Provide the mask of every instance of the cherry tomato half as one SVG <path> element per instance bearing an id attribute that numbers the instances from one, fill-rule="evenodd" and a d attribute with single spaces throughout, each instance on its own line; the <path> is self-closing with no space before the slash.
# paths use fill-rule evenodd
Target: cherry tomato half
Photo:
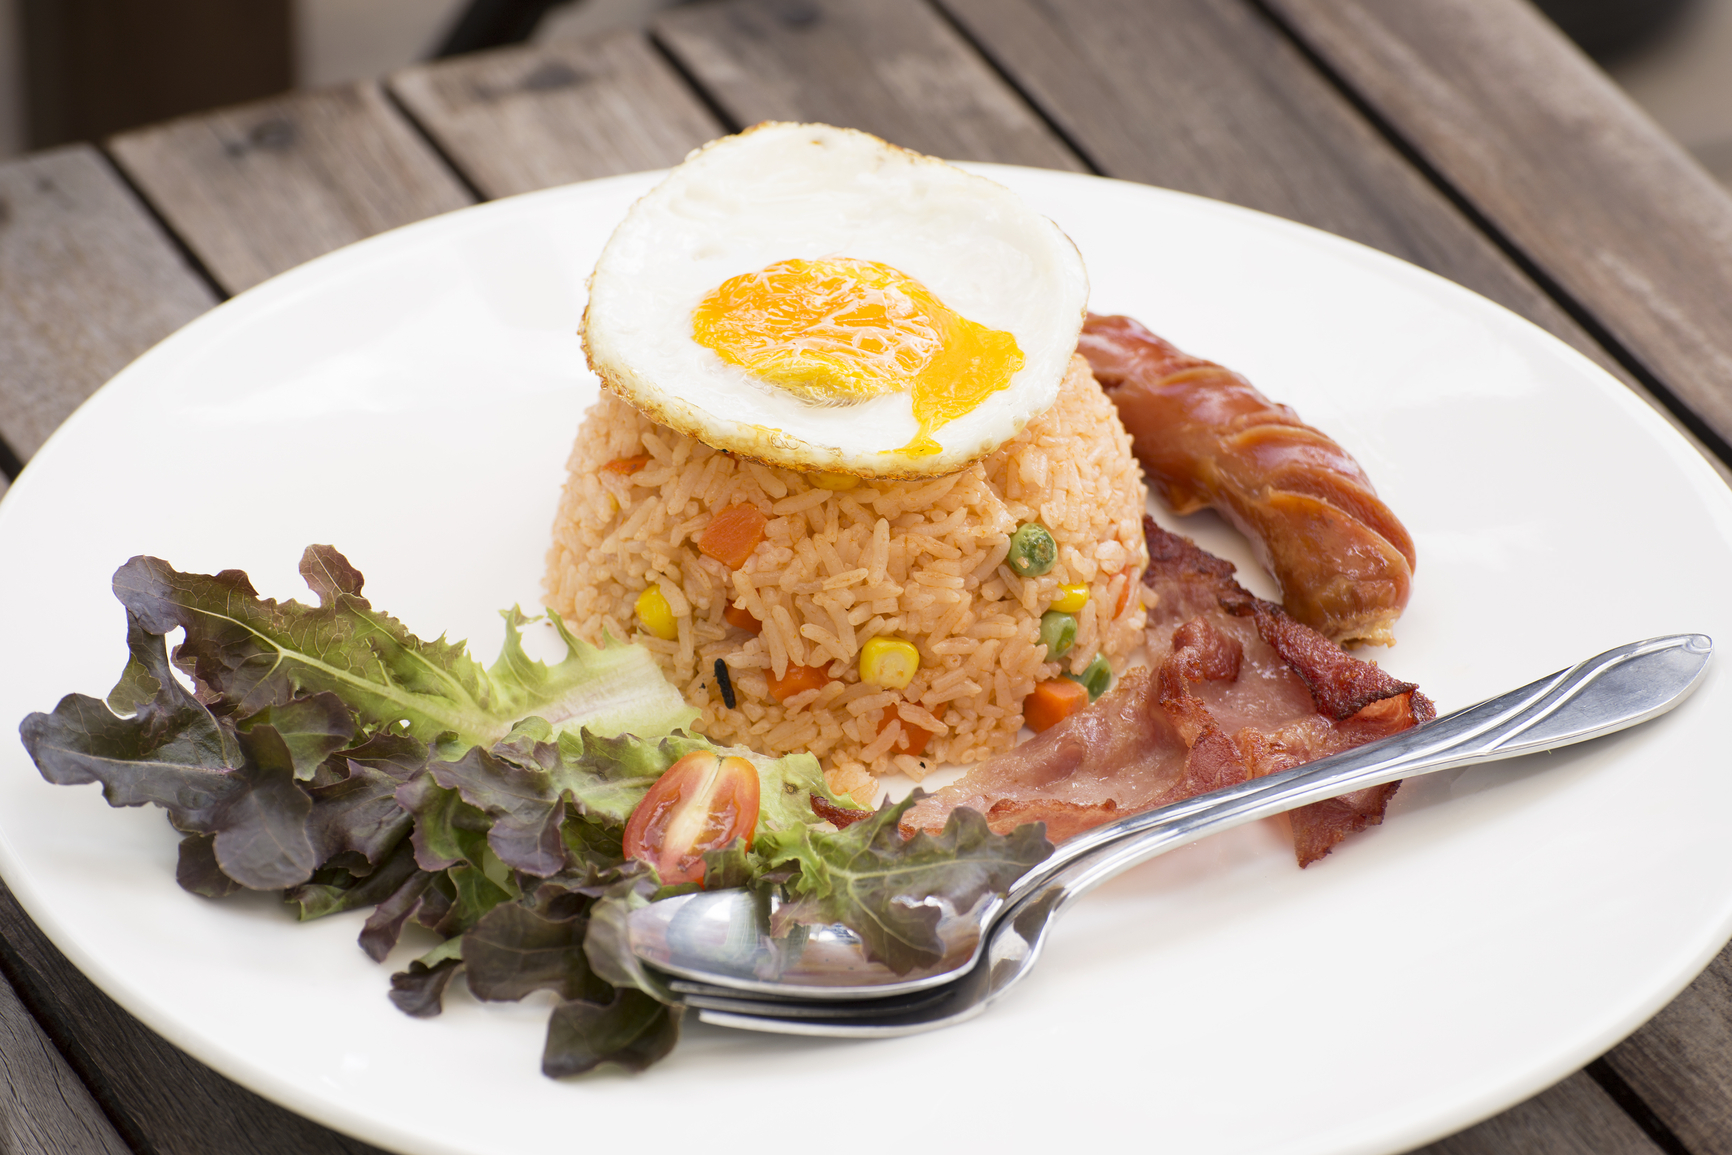
<path id="1" fill-rule="evenodd" d="M 624 833 L 624 853 L 655 868 L 665 886 L 703 881 L 705 868 L 703 853 L 725 848 L 741 837 L 750 849 L 759 811 L 759 779 L 751 762 L 739 757 L 722 757 L 710 751 L 694 751 L 675 762 L 657 781 L 629 816 Z"/>

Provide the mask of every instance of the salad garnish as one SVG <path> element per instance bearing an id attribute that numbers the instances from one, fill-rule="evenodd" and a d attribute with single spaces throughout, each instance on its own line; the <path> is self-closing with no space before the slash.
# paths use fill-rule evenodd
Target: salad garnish
<path id="1" fill-rule="evenodd" d="M 996 836 L 976 812 L 957 810 L 941 833 L 903 840 L 896 825 L 913 798 L 869 812 L 830 790 L 812 754 L 775 758 L 713 744 L 685 730 L 696 717 L 643 648 L 610 639 L 592 646 L 552 619 L 568 653 L 552 665 L 530 658 L 521 645 L 526 614 L 506 610 L 504 648 L 484 669 L 460 642 L 423 641 L 362 597 L 363 577 L 334 547 L 310 545 L 299 566 L 319 605 L 261 599 L 243 573 L 183 574 L 157 558 L 134 557 L 115 573 L 114 592 L 126 608 L 128 663 L 105 701 L 77 693 L 22 722 L 22 740 L 46 780 L 61 785 L 100 783 L 111 806 L 159 805 L 182 837 L 176 878 L 184 889 L 214 900 L 243 889 L 279 890 L 301 920 L 371 908 L 358 936 L 362 950 L 381 962 L 414 924 L 440 940 L 391 979 L 390 999 L 408 1015 L 434 1016 L 459 972 L 477 999 L 513 1002 L 538 989 L 556 992 L 541 1066 L 548 1076 L 576 1075 L 608 1062 L 639 1071 L 668 1054 L 678 1040 L 682 1009 L 627 948 L 625 919 L 636 906 L 695 887 L 750 886 L 779 894 L 781 920 L 843 923 L 859 934 L 873 956 L 901 972 L 939 957 L 937 899 L 964 910 L 989 891 L 1002 889 L 1052 850 L 1039 825 Z M 631 823 L 652 792 L 670 806 Z M 756 796 L 756 818 L 721 811 Z M 662 777 L 683 758 L 682 785 Z M 185 630 L 171 658 L 167 636 Z M 734 779 L 718 788 L 717 767 Z"/>

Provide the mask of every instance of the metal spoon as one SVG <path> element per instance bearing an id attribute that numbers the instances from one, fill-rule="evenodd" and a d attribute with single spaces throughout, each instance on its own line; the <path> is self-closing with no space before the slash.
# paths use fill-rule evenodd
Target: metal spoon
<path id="1" fill-rule="evenodd" d="M 764 900 L 744 891 L 699 892 L 634 911 L 629 924 L 631 947 L 640 960 L 672 976 L 671 990 L 718 1023 L 804 1033 L 901 1033 L 929 1029 L 976 1013 L 1031 967 L 1054 915 L 1074 898 L 1133 865 L 1204 835 L 1330 797 L 1429 772 L 1558 748 L 1632 726 L 1670 710 L 1698 684 L 1712 653 L 1711 638 L 1699 634 L 1662 637 L 1622 646 L 1526 686 L 1367 746 L 1121 820 L 1072 838 L 999 897 L 966 912 L 948 912 L 938 927 L 946 949 L 938 964 L 901 976 L 865 958 L 856 936 L 842 926 L 809 927 L 781 939 L 770 935 Z"/>

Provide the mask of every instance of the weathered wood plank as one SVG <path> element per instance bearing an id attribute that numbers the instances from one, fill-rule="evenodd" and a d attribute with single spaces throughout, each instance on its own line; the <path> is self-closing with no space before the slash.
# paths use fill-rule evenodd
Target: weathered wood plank
<path id="1" fill-rule="evenodd" d="M 80 144 L 0 165 L 0 436 L 20 460 L 27 460 L 80 402 L 129 361 L 215 303 L 216 297 L 95 149 Z"/>
<path id="2" fill-rule="evenodd" d="M 1513 0 L 1438 0 L 1420 5 L 1394 0 L 1266 0 L 1268 6 L 1470 204 L 1584 309 L 1658 381 L 1686 404 L 1724 444 L 1732 441 L 1732 198 L 1531 7 Z"/>
<path id="3" fill-rule="evenodd" d="M 26 1010 L 9 984 L 0 976 L 0 1150 L 9 1155 L 131 1155 L 131 1151 L 48 1038 Z"/>
<path id="4" fill-rule="evenodd" d="M 474 199 L 425 141 L 387 101 L 376 84 L 366 83 L 261 102 L 175 121 L 112 138 L 109 146 L 118 163 L 224 289 L 234 293 L 337 247 L 422 218 L 470 204 Z"/>
<path id="5" fill-rule="evenodd" d="M 165 1155 L 374 1155 L 376 1148 L 331 1131 L 256 1096 L 179 1051 L 122 1010 L 73 967 L 26 916 L 9 890 L 0 884 L 0 960 L 19 995 L 119 1127 L 139 1150 Z"/>
<path id="6" fill-rule="evenodd" d="M 1106 175 L 1170 187 L 1251 207 L 1328 230 L 1396 255 L 1473 289 L 1538 324 L 1591 357 L 1649 402 L 1730 481 L 1732 472 L 1372 127 L 1279 31 L 1245 2 L 1169 0 L 936 0 L 1019 85 L 1024 94 Z"/>
<path id="7" fill-rule="evenodd" d="M 919 0 L 877 0 L 867 5 L 838 0 L 731 0 L 725 3 L 678 8 L 661 16 L 653 26 L 654 34 L 739 126 L 763 120 L 813 120 L 864 129 L 903 146 L 943 157 L 1079 170 L 1085 166 L 948 25 Z"/>
<path id="8" fill-rule="evenodd" d="M 1578 1072 L 1546 1091 L 1493 1118 L 1450 1137 L 1415 1151 L 1412 1155 L 1661 1155 L 1661 1150 L 1588 1075 Z"/>
<path id="9" fill-rule="evenodd" d="M 453 163 L 488 197 L 500 197 L 571 182 L 674 165 L 694 148 L 726 130 L 660 53 L 639 33 L 630 30 L 593 43 L 569 41 L 483 53 L 409 68 L 390 77 L 391 91 Z"/>
<path id="10" fill-rule="evenodd" d="M 1695 1155 L 1732 1155 L 1732 951 L 1732 947 L 1720 954 L 1694 983 L 1631 1037 L 1607 1054 L 1606 1060 Z"/>

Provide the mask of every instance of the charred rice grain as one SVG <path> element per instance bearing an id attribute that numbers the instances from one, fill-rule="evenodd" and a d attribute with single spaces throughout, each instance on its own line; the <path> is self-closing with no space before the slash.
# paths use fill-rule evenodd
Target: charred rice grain
<path id="1" fill-rule="evenodd" d="M 717 658 L 714 663 L 715 677 L 726 709 L 733 710 L 738 706 L 735 692 L 728 667 L 723 659 Z"/>

